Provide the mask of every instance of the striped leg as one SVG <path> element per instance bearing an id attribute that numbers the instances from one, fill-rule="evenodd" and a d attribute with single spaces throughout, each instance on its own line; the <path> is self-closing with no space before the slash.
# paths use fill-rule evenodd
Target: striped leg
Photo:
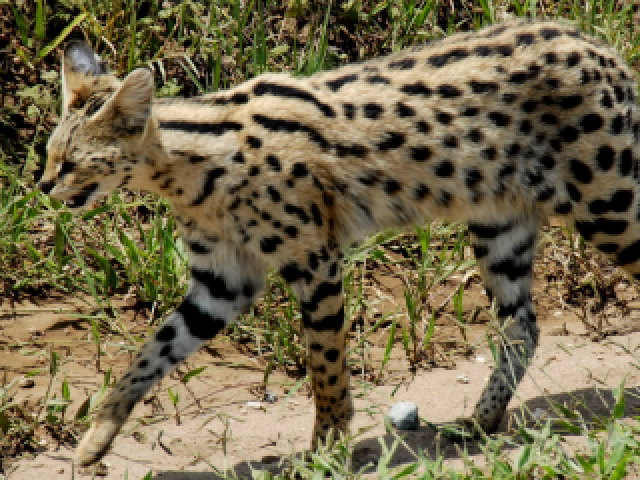
<path id="1" fill-rule="evenodd" d="M 507 222 L 485 223 L 473 223 L 469 225 L 475 253 L 489 296 L 495 299 L 499 318 L 504 327 L 505 338 L 500 345 L 500 358 L 474 410 L 473 418 L 485 432 L 492 432 L 496 430 L 506 410 L 508 404 L 518 384 L 522 379 L 537 344 L 539 331 L 537 326 L 531 297 L 532 269 L 537 229 L 537 225 L 534 219 L 524 217 Z"/>
<path id="2" fill-rule="evenodd" d="M 208 340 L 212 338 L 227 324 L 234 320 L 238 314 L 252 304 L 256 295 L 262 288 L 264 275 L 251 275 L 251 270 L 239 268 L 238 262 L 227 262 L 227 267 L 214 270 L 215 261 L 199 260 L 200 268 L 192 267 L 192 278 L 189 290 L 182 304 L 172 313 L 138 353 L 135 360 L 102 404 L 91 427 L 77 448 L 76 458 L 79 464 L 85 466 L 98 461 L 106 452 L 135 405 L 151 387 L 172 371 L 178 364 Z M 203 264 L 209 265 L 206 270 L 201 269 Z"/>
<path id="3" fill-rule="evenodd" d="M 319 440 L 325 441 L 330 430 L 333 429 L 334 436 L 347 433 L 348 423 L 353 414 L 352 401 L 349 388 L 349 376 L 346 357 L 346 333 L 341 270 L 338 255 L 331 255 L 323 248 L 317 257 L 311 255 L 310 270 L 301 271 L 297 265 L 290 265 L 281 270 L 282 275 L 291 283 L 300 300 L 307 345 L 308 369 L 310 376 L 316 411 L 312 441 L 312 451 L 316 448 Z"/>

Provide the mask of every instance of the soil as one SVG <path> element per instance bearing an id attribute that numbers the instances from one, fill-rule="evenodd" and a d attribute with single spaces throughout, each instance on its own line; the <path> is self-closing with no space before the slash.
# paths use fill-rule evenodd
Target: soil
<path id="1" fill-rule="evenodd" d="M 232 469 L 239 475 L 250 475 L 252 468 L 282 472 L 281 460 L 304 451 L 310 442 L 314 408 L 307 385 L 295 388 L 300 379 L 276 370 L 269 375 L 267 389 L 278 396 L 276 403 L 265 403 L 263 385 L 266 363 L 260 356 L 251 356 L 222 336 L 193 356 L 139 404 L 98 471 L 109 478 L 141 478 L 151 470 L 153 479 L 216 479 L 216 472 Z M 552 402 L 580 412 L 588 422 L 611 412 L 615 390 L 623 381 L 627 393 L 625 416 L 638 415 L 640 377 L 633 354 L 640 345 L 640 329 L 635 326 L 640 313 L 638 288 L 605 262 L 577 266 L 578 279 L 570 277 L 567 268 L 568 255 L 554 248 L 562 234 L 558 228 L 543 232 L 535 273 L 534 296 L 541 335 L 535 358 L 499 430 L 504 434 L 513 432 L 519 418 L 532 425 L 532 416 L 553 417 Z M 474 275 L 455 275 L 432 291 L 431 305 L 442 305 L 429 357 L 410 369 L 399 336 L 382 376 L 378 376 L 389 329 L 388 323 L 370 336 L 363 364 L 356 353 L 351 355 L 356 414 L 352 423 L 353 471 L 379 459 L 382 441 L 390 445 L 395 437 L 384 429 L 384 415 L 393 402 L 409 400 L 417 403 L 422 421 L 419 430 L 400 433 L 414 452 L 422 450 L 432 458 L 443 454 L 447 465 L 464 468 L 460 453 L 465 449 L 477 465 L 482 466 L 486 460 L 478 444 L 472 442 L 465 445 L 452 443 L 428 424 L 445 424 L 470 413 L 492 370 L 493 360 L 486 341 L 489 306 L 480 280 Z M 100 389 L 107 368 L 118 378 L 133 354 L 121 344 L 106 342 L 98 369 L 95 344 L 90 340 L 91 324 L 73 312 L 87 312 L 87 306 L 79 298 L 59 297 L 40 302 L 24 301 L 0 318 L 0 364 L 5 366 L 6 383 L 30 372 L 41 372 L 11 390 L 12 399 L 36 414 L 49 386 L 48 364 L 51 348 L 59 354 L 61 368 L 48 391 L 59 396 L 63 379 L 68 383 L 73 402 L 66 414 L 70 420 L 87 397 Z M 4 469 L 10 479 L 72 478 L 72 461 L 75 430 L 37 428 L 37 453 L 12 459 Z M 402 272 L 378 265 L 364 276 L 365 292 L 372 306 L 367 327 L 385 312 L 404 311 Z M 122 319 L 134 336 L 145 337 L 152 331 L 147 325 L 147 311 L 126 307 L 127 300 L 113 299 L 121 304 Z M 465 318 L 479 306 L 474 322 L 463 329 L 454 321 L 451 296 L 463 284 L 465 289 L 464 302 Z M 564 435 L 564 445 L 571 451 L 584 449 L 583 436 Z M 403 446 L 396 451 L 392 464 L 400 465 L 416 458 Z M 182 374 L 202 365 L 208 367 L 185 385 L 179 381 Z M 586 284 L 609 294 L 577 295 Z M 74 478 L 90 478 L 94 469 L 76 469 Z M 170 402 L 168 389 L 178 394 L 177 410 Z M 605 279 L 601 290 L 591 278 Z M 599 320 L 603 323 L 599 328 L 588 327 Z M 504 447 L 509 456 L 518 452 Z M 399 332 L 407 321 L 400 320 Z M 352 346 L 358 334 L 352 333 Z"/>

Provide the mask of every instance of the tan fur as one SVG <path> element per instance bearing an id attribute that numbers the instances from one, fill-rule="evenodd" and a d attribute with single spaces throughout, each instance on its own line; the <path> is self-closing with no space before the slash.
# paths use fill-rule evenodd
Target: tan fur
<path id="1" fill-rule="evenodd" d="M 206 294 L 207 285 L 195 279 L 184 305 L 204 318 L 229 322 L 251 301 L 268 267 L 280 270 L 301 300 L 309 348 L 309 365 L 317 411 L 313 438 L 324 438 L 331 427 L 343 433 L 352 414 L 345 354 L 345 325 L 338 319 L 343 303 L 340 288 L 340 250 L 347 242 L 383 228 L 413 225 L 435 218 L 469 222 L 480 268 L 503 314 L 515 317 L 507 338 L 520 346 L 503 345 L 504 365 L 496 371 L 473 415 L 481 428 L 495 430 L 512 392 L 527 364 L 513 352 L 530 358 L 538 338 L 529 294 L 535 230 L 552 213 L 575 222 L 578 230 L 634 273 L 640 272 L 634 248 L 640 236 L 637 224 L 637 89 L 633 73 L 613 49 L 565 24 L 516 22 L 456 36 L 420 48 L 300 79 L 283 74 L 265 74 L 227 91 L 191 99 L 152 99 L 152 72 L 136 69 L 121 84 L 113 76 L 73 73 L 73 65 L 65 64 L 63 118 L 49 141 L 49 162 L 42 181 L 52 195 L 80 206 L 120 185 L 142 189 L 168 197 L 190 251 L 192 267 L 214 273 L 227 297 Z M 102 455 L 143 390 L 168 371 L 157 359 L 161 348 L 190 351 L 197 346 L 181 328 L 193 332 L 197 322 L 179 311 L 166 323 L 178 332 L 174 340 L 155 339 L 140 354 L 145 366 L 134 365 L 112 393 L 79 450 L 82 463 L 91 463 Z M 159 366 L 155 377 L 147 365 L 153 361 Z"/>

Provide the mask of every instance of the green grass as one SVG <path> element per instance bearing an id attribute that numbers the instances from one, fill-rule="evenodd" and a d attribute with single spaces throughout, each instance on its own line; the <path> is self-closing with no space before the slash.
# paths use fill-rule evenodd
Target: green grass
<path id="1" fill-rule="evenodd" d="M 0 0 L 0 7 L 12 17 L 15 40 L 11 53 L 17 65 L 1 82 L 2 94 L 16 100 L 2 108 L 0 119 L 0 283 L 3 314 L 20 313 L 13 302 L 33 295 L 46 297 L 56 292 L 81 298 L 87 305 L 74 318 L 91 324 L 91 337 L 97 354 L 96 372 L 104 372 L 99 361 L 106 344 L 122 341 L 125 353 L 135 350 L 142 341 L 123 322 L 112 298 L 129 294 L 151 306 L 150 325 L 158 323 L 180 300 L 186 288 L 187 272 L 184 250 L 166 201 L 136 192 L 119 192 L 80 218 L 32 188 L 45 163 L 45 143 L 60 105 L 56 50 L 78 28 L 121 76 L 140 64 L 150 65 L 161 74 L 158 95 L 193 95 L 228 88 L 265 71 L 288 71 L 303 76 L 350 61 L 366 59 L 463 30 L 478 28 L 512 15 L 567 19 L 616 46 L 634 67 L 640 58 L 640 35 L 633 27 L 633 6 L 610 0 L 508 1 L 477 0 L 472 8 L 450 9 L 450 2 L 401 0 L 328 2 L 292 1 L 177 1 L 165 9 L 161 1 L 108 0 L 15 2 Z M 464 338 L 475 313 L 465 313 L 465 285 L 451 291 L 452 316 L 430 301 L 430 293 L 456 274 L 466 275 L 475 263 L 465 251 L 469 240 L 464 226 L 435 224 L 417 229 L 415 233 L 382 232 L 348 251 L 344 267 L 347 318 L 376 318 L 372 323 L 359 325 L 349 348 L 352 369 L 376 372 L 371 379 L 355 378 L 365 390 L 385 380 L 385 369 L 395 349 L 399 349 L 413 372 L 434 359 L 434 324 L 448 314 Z M 577 432 L 588 440 L 586 453 L 572 458 L 563 452 L 560 434 L 548 424 L 534 430 L 522 427 L 516 440 L 487 439 L 482 448 L 490 468 L 474 468 L 468 460 L 465 471 L 455 472 L 443 464 L 443 458 L 429 459 L 418 451 L 412 464 L 392 467 L 393 451 L 404 442 L 397 435 L 391 447 L 384 446 L 379 464 L 366 467 L 383 478 L 498 478 L 565 477 L 621 478 L 628 465 L 639 463 L 638 424 L 619 421 L 624 398 L 620 388 L 613 415 Z M 269 275 L 264 301 L 227 331 L 232 343 L 252 346 L 246 350 L 266 362 L 265 385 L 274 367 L 291 373 L 298 389 L 304 381 L 304 352 L 298 305 L 290 290 L 276 274 Z M 86 399 L 72 399 L 64 381 L 60 392 L 48 390 L 35 417 L 11 400 L 17 384 L 5 378 L 0 389 L 0 451 L 9 454 L 38 450 L 36 431 L 44 426 L 62 432 L 67 427 L 85 423 L 88 412 L 113 379 L 107 369 L 102 391 Z M 348 469 L 351 451 L 345 442 L 330 450 L 320 450 L 306 462 L 291 457 L 287 474 L 299 473 L 303 478 L 358 477 Z M 389 266 L 404 274 L 402 311 L 387 311 L 376 317 L 377 299 L 365 292 L 364 283 L 372 264 Z M 599 269 L 585 284 L 590 254 L 569 230 L 557 246 L 571 252 L 566 280 L 599 293 L 609 288 Z M 381 364 L 370 366 L 367 357 L 371 335 L 383 329 L 390 330 Z M 60 369 L 53 345 L 47 355 L 49 369 L 31 374 L 47 376 L 50 386 Z M 64 415 L 72 401 L 83 404 L 75 418 Z M 504 455 L 505 448 L 521 450 L 516 459 Z M 178 395 L 169 391 L 178 418 Z M 197 367 L 186 374 L 184 382 L 199 372 Z M 558 412 L 570 420 L 572 413 L 558 408 Z M 591 325 L 596 333 L 602 334 L 602 324 Z"/>

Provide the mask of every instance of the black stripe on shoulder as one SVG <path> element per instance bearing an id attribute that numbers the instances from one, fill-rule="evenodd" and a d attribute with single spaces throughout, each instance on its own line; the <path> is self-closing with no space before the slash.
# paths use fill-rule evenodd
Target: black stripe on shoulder
<path id="1" fill-rule="evenodd" d="M 331 106 L 321 102 L 312 94 L 302 89 L 287 85 L 283 85 L 266 82 L 258 82 L 253 89 L 254 94 L 258 96 L 267 95 L 267 94 L 285 98 L 291 98 L 312 103 L 322 112 L 324 116 L 332 118 L 336 116 L 334 109 Z"/>
<path id="2" fill-rule="evenodd" d="M 230 121 L 215 123 L 206 123 L 178 120 L 174 120 L 170 121 L 159 121 L 159 127 L 166 130 L 178 130 L 186 133 L 201 134 L 209 134 L 219 136 L 231 131 L 241 131 L 243 127 L 241 123 Z"/>
<path id="3" fill-rule="evenodd" d="M 330 143 L 316 130 L 308 126 L 294 120 L 278 119 L 273 118 L 260 114 L 254 114 L 252 118 L 258 124 L 268 130 L 275 132 L 282 132 L 289 133 L 302 132 L 308 134 L 310 139 L 317 144 L 323 149 L 327 149 L 330 147 Z"/>

